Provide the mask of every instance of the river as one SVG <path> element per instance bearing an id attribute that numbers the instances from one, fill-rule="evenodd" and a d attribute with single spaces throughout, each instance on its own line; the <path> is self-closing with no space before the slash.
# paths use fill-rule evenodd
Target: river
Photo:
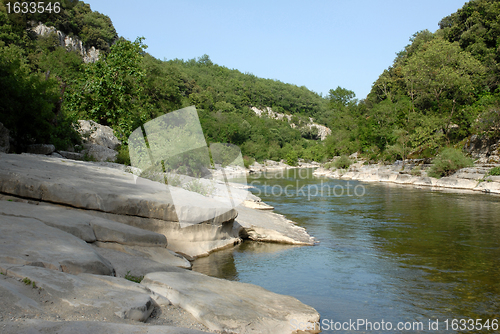
<path id="1" fill-rule="evenodd" d="M 320 242 L 317 246 L 301 247 L 245 242 L 235 248 L 214 253 L 208 257 L 195 261 L 193 269 L 214 276 L 258 285 L 277 293 L 291 295 L 316 309 L 322 317 L 321 327 L 326 333 L 336 325 L 341 333 L 404 332 L 434 333 L 439 332 L 480 332 L 479 325 L 498 325 L 500 318 L 500 197 L 483 194 L 436 191 L 400 186 L 318 178 L 312 176 L 312 170 L 290 170 L 282 174 L 269 174 L 251 178 L 247 181 L 257 187 L 251 190 L 265 202 L 275 207 L 275 212 L 281 213 L 304 228 Z"/>

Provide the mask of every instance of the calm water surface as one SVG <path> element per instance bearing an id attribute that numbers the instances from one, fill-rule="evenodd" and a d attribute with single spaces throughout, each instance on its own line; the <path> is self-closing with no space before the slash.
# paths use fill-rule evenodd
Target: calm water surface
<path id="1" fill-rule="evenodd" d="M 325 179 L 312 177 L 311 172 L 293 170 L 280 175 L 249 179 L 257 188 L 252 191 L 281 213 L 305 229 L 321 243 L 313 247 L 300 247 L 246 242 L 232 249 L 215 253 L 194 263 L 194 270 L 214 276 L 255 284 L 277 293 L 291 295 L 312 306 L 321 314 L 321 318 L 341 322 L 360 319 L 377 322 L 423 322 L 425 332 L 444 332 L 446 319 L 466 318 L 475 319 L 500 319 L 500 197 L 483 194 L 461 194 L 389 185 Z M 429 320 L 439 320 L 439 331 L 430 331 L 428 327 Z M 364 196 L 348 196 L 347 185 L 353 195 L 355 186 L 359 195 L 363 193 L 361 186 L 365 189 Z M 287 192 L 273 197 L 272 190 L 277 194 L 288 185 Z M 313 196 L 322 187 L 324 193 Z M 463 331 L 475 334 L 479 330 Z M 340 196 L 341 186 L 345 195 Z"/>

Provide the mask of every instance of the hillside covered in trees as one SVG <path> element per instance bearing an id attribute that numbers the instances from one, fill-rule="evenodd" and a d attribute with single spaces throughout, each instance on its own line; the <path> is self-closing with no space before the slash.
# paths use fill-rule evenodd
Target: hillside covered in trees
<path id="1" fill-rule="evenodd" d="M 63 151 L 80 140 L 71 126 L 78 119 L 91 119 L 113 128 L 126 147 L 127 137 L 135 128 L 160 115 L 190 105 L 196 105 L 207 142 L 225 142 L 239 145 L 244 155 L 257 159 L 286 159 L 292 163 L 299 158 L 322 161 L 338 155 L 360 152 L 372 160 L 390 161 L 410 157 L 430 157 L 446 146 L 459 146 L 474 133 L 499 136 L 500 120 L 499 62 L 500 58 L 500 1 L 474 0 L 441 21 L 437 32 L 422 31 L 415 34 L 408 45 L 397 56 L 392 65 L 380 75 L 366 99 L 358 101 L 351 90 L 338 87 L 324 97 L 305 88 L 274 80 L 264 79 L 213 63 L 207 55 L 191 60 L 158 60 L 148 54 L 145 38 L 129 41 L 119 37 L 108 16 L 92 11 L 88 4 L 74 0 L 61 1 L 61 13 L 8 13 L 7 8 L 14 1 L 2 0 L 0 7 L 0 121 L 9 129 L 14 140 L 13 151 L 20 152 L 30 143 L 51 143 Z M 40 22 L 78 39 L 87 47 L 94 46 L 102 51 L 99 60 L 93 63 L 84 63 L 80 53 L 62 48 L 57 34 L 37 35 L 32 28 Z M 257 117 L 250 107 L 271 107 L 274 111 L 292 115 L 292 121 Z M 320 141 L 315 133 L 305 126 L 309 118 L 332 129 L 332 134 L 324 141 Z"/>

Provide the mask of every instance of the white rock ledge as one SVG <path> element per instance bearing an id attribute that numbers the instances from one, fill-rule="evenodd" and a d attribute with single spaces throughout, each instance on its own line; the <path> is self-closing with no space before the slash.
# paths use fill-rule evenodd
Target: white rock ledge
<path id="1" fill-rule="evenodd" d="M 316 176 L 321 176 L 338 179 L 355 180 L 366 182 L 385 182 L 403 185 L 409 185 L 421 187 L 428 187 L 433 190 L 442 189 L 447 189 L 476 191 L 494 194 L 500 194 L 500 178 L 487 175 L 487 169 L 480 167 L 464 168 L 459 170 L 453 175 L 439 179 L 426 176 L 416 176 L 409 174 L 404 174 L 397 171 L 390 167 L 375 165 L 362 165 L 346 170 L 335 170 L 333 171 L 320 168 L 312 173 Z"/>

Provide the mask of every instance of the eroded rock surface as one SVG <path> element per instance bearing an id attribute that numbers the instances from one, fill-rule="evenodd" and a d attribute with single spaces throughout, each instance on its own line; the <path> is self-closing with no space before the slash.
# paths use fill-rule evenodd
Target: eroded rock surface
<path id="1" fill-rule="evenodd" d="M 174 305 L 178 305 L 188 311 L 211 330 L 215 330 L 240 333 L 270 334 L 293 333 L 291 321 L 305 324 L 319 321 L 319 315 L 316 310 L 302 303 L 294 297 L 276 294 L 254 285 L 210 277 L 199 273 L 186 271 L 186 272 L 153 273 L 146 275 L 141 284 L 170 300 Z"/>
<path id="2" fill-rule="evenodd" d="M 283 216 L 273 212 L 257 210 L 241 206 L 237 208 L 239 214 L 234 224 L 235 234 L 247 239 L 255 241 L 283 243 L 298 245 L 314 245 L 316 240 L 308 234 L 305 229 L 297 225 Z"/>
<path id="3" fill-rule="evenodd" d="M 75 312 L 84 308 L 88 311 L 88 307 L 95 308 L 94 312 L 107 313 L 109 317 L 117 316 L 123 319 L 127 319 L 143 322 L 147 320 L 157 303 L 169 303 L 166 299 L 153 293 L 139 285 L 122 278 L 88 274 L 73 275 L 39 267 L 27 266 L 14 266 L 0 265 L 7 275 L 30 281 L 35 286 L 47 292 L 52 296 L 52 300 L 56 300 Z"/>
<path id="4" fill-rule="evenodd" d="M 163 184 L 145 179 L 138 178 L 131 174 L 111 168 L 101 167 L 85 162 L 26 155 L 21 156 L 8 154 L 0 156 L 0 192 L 43 201 L 57 203 L 85 209 L 127 215 L 158 219 L 168 221 L 178 221 L 176 211 L 170 194 Z M 202 217 L 213 217 L 208 221 L 212 224 L 219 224 L 235 218 L 238 213 L 233 209 L 227 210 L 221 207 L 219 202 L 210 199 L 198 194 L 179 189 L 176 194 L 180 209 L 195 212 L 190 215 L 195 216 L 197 211 Z"/>
<path id="5" fill-rule="evenodd" d="M 43 267 L 72 274 L 86 273 L 90 273 L 102 275 L 114 275 L 114 270 L 111 263 L 97 253 L 84 241 L 70 234 L 46 225 L 40 221 L 32 218 L 25 218 L 0 215 L 0 262 L 7 263 Z"/>

